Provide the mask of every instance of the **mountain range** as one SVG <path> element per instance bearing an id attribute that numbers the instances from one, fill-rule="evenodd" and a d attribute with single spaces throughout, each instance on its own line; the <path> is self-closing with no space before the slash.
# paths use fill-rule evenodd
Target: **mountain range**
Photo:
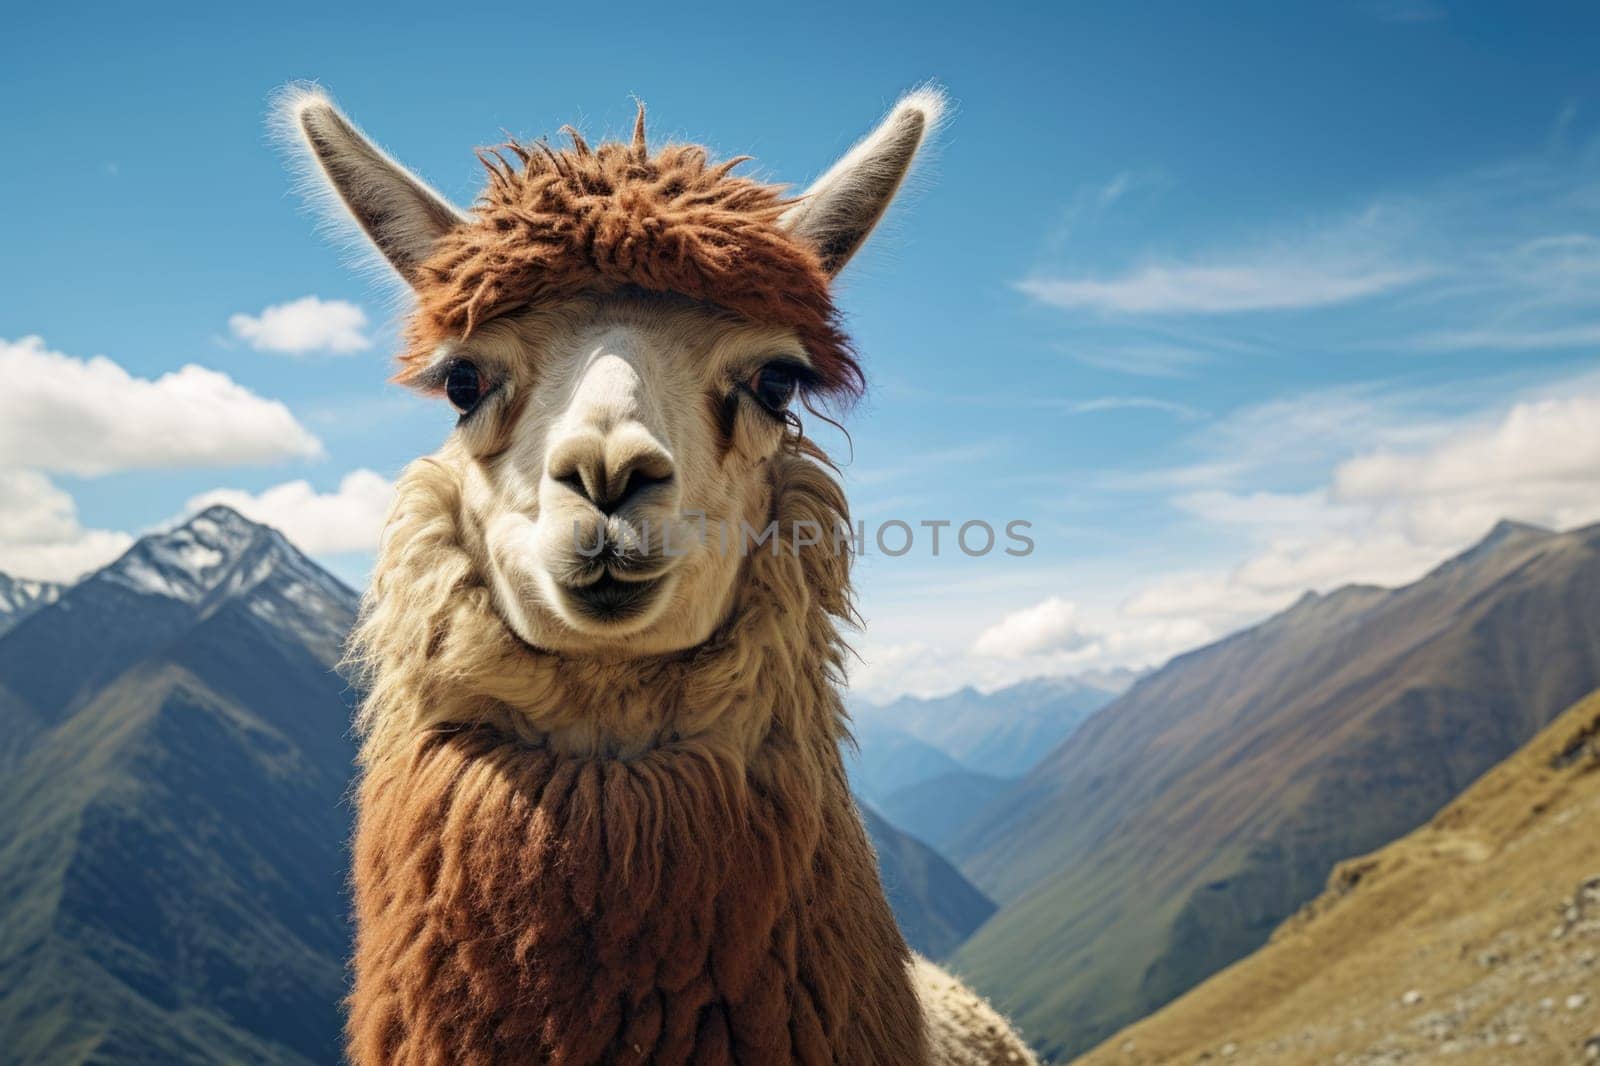
<path id="1" fill-rule="evenodd" d="M 1012 1014 L 1039 1050 L 1060 1057 L 1082 1052 L 1263 944 L 1278 924 L 1319 893 L 1337 862 L 1381 846 L 1418 826 L 1600 682 L 1600 526 L 1560 534 L 1503 522 L 1481 544 L 1403 589 L 1349 587 L 1304 599 L 1258 626 L 1177 658 L 1101 709 L 1028 773 L 993 799 L 950 847 L 958 866 L 1002 906 L 956 953 L 954 965 Z"/>
<path id="2" fill-rule="evenodd" d="M 1110 1038 L 1082 1060 L 1083 1066 L 1152 1066 L 1220 1059 L 1239 1064 L 1374 1062 L 1444 1058 L 1457 1062 L 1570 1064 L 1600 1059 L 1600 771 L 1600 695 L 1599 691 L 1570 709 L 1416 831 L 1375 852 L 1339 863 L 1322 894 L 1281 925 L 1268 944 L 1138 1024 Z"/>
<path id="3" fill-rule="evenodd" d="M 857 704 L 852 707 L 854 749 L 847 752 L 847 766 L 855 792 L 897 827 L 936 847 L 944 847 L 1014 780 L 1035 765 L 1135 677 L 1128 671 L 1097 674 L 1093 681 L 1071 677 L 1033 679 L 985 693 L 970 687 L 937 698 L 903 697 L 887 705 Z"/>
<path id="4" fill-rule="evenodd" d="M 358 597 L 274 531 L 215 506 L 175 528 L 143 538 L 117 561 L 66 589 L 5 580 L 8 628 L 0 637 L 0 1063 L 330 1063 L 338 1061 L 350 933 L 345 885 L 354 745 L 349 726 L 357 696 L 338 673 L 343 644 L 357 612 Z M 944 956 L 993 912 L 995 905 L 933 850 L 868 810 L 865 815 L 894 911 L 913 947 Z"/>
<path id="5" fill-rule="evenodd" d="M 1282 614 L 1147 673 L 1121 694 L 1079 678 L 856 708 L 859 747 L 849 764 L 891 903 L 911 944 L 953 966 L 1012 1015 L 1046 1056 L 1071 1056 L 1103 1042 L 1131 1061 L 1187 1061 L 1207 1055 L 1289 1053 L 1290 1041 L 1329 1040 L 1355 1023 L 1315 1020 L 1301 986 L 1318 987 L 1304 966 L 1350 956 L 1349 996 L 1367 981 L 1374 1011 L 1390 1009 L 1368 967 L 1382 956 L 1356 932 L 1406 931 L 1429 914 L 1426 872 L 1533 892 L 1521 869 L 1571 874 L 1594 850 L 1553 845 L 1519 868 L 1517 833 L 1553 826 L 1592 841 L 1593 812 L 1565 804 L 1595 742 L 1577 710 L 1540 735 L 1562 709 L 1600 685 L 1600 526 L 1561 534 L 1504 522 L 1477 546 L 1403 589 L 1357 586 L 1306 596 Z M 0 593 L 0 1060 L 48 1063 L 336 1062 L 349 933 L 345 887 L 355 695 L 337 669 L 358 598 L 274 532 L 219 506 L 140 541 L 117 561 L 68 588 L 4 581 Z M 1515 787 L 1452 799 L 1538 733 Z M 1418 945 L 1469 920 L 1463 908 L 1414 933 Z M 1244 957 L 1251 956 L 1176 1004 L 1177 997 Z M 1169 1003 L 1143 1030 L 1117 1031 Z M 1460 908 L 1490 904 L 1462 889 Z"/>
<path id="6" fill-rule="evenodd" d="M 859 731 L 895 730 L 938 750 L 965 769 L 994 777 L 1015 777 L 1028 771 L 1084 721 L 1118 693 L 1073 677 L 1049 677 L 1029 680 L 986 693 L 969 686 L 944 696 L 929 698 L 906 696 L 884 705 L 853 703 L 850 711 Z"/>

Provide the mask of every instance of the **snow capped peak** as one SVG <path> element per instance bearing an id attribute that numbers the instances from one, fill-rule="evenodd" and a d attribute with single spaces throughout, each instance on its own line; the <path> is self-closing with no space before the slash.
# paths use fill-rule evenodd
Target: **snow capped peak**
<path id="1" fill-rule="evenodd" d="M 355 595 L 296 549 L 276 530 L 254 523 L 226 505 L 212 505 L 172 529 L 145 536 L 121 558 L 96 576 L 140 593 L 174 599 L 209 610 L 219 602 L 271 586 L 275 596 L 297 596 L 305 603 L 320 599 L 343 605 L 353 604 Z"/>
<path id="2" fill-rule="evenodd" d="M 215 586 L 258 539 L 271 533 L 224 506 L 210 507 L 170 531 L 148 535 L 102 573 L 106 579 L 140 592 L 197 603 Z"/>
<path id="3" fill-rule="evenodd" d="M 18 619 L 25 614 L 54 602 L 61 594 L 65 586 L 50 582 L 12 577 L 0 572 L 0 627 L 5 626 L 8 620 Z"/>

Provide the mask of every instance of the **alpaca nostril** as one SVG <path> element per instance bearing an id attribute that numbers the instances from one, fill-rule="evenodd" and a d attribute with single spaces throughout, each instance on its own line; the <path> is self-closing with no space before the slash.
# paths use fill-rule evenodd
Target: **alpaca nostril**
<path id="1" fill-rule="evenodd" d="M 673 483 L 675 475 L 670 462 L 661 456 L 644 456 L 628 463 L 608 476 L 598 466 L 553 468 L 549 472 L 549 479 L 564 486 L 605 514 L 610 515 L 625 505 L 647 496 L 654 490 Z"/>
<path id="2" fill-rule="evenodd" d="M 673 475 L 670 471 L 663 473 L 649 471 L 642 465 L 633 465 L 614 474 L 609 480 L 607 491 L 600 499 L 590 498 L 591 502 L 604 513 L 611 514 L 627 504 L 647 495 L 652 489 L 672 483 Z"/>
<path id="3" fill-rule="evenodd" d="M 625 473 L 623 480 L 613 500 L 609 502 L 609 508 L 614 509 L 661 486 L 670 485 L 674 476 L 670 473 L 662 475 L 652 474 L 636 468 Z M 602 505 L 602 509 L 607 509 L 606 505 Z"/>

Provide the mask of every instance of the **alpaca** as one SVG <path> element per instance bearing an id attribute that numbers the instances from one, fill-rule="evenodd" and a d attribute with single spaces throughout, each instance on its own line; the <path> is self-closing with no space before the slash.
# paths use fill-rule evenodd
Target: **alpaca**
<path id="1" fill-rule="evenodd" d="M 852 619 L 846 503 L 821 450 L 802 434 L 796 407 L 859 394 L 863 376 L 832 299 L 832 281 L 882 216 L 943 105 L 936 92 L 913 93 L 801 198 L 732 172 L 742 159 L 713 164 L 702 147 L 648 149 L 642 105 L 631 142 L 511 145 L 483 154 L 489 185 L 471 212 L 461 212 L 373 145 L 316 89 L 293 93 L 282 110 L 309 164 L 415 296 L 397 380 L 450 402 L 460 420 L 443 446 L 402 474 L 351 653 L 366 678 L 354 864 L 357 940 L 346 1038 L 353 1063 L 1033 1063 L 1032 1055 L 1000 1016 L 952 977 L 909 952 L 894 922 L 842 766 L 844 625 Z"/>

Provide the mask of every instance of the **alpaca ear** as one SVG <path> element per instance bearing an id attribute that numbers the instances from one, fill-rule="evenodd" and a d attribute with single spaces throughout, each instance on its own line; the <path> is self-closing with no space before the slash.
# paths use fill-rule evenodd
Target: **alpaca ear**
<path id="1" fill-rule="evenodd" d="M 336 194 L 343 207 L 400 276 L 410 284 L 416 284 L 418 268 L 427 258 L 440 237 L 467 219 L 431 188 L 369 141 L 320 90 L 292 90 L 280 105 L 280 116 L 289 133 L 300 142 L 315 165 L 308 176 L 312 183 Z"/>
<path id="2" fill-rule="evenodd" d="M 945 96 L 939 89 L 921 89 L 903 98 L 881 123 L 807 190 L 801 199 L 782 216 L 781 224 L 816 247 L 828 273 L 835 276 L 860 248 L 884 214 L 902 184 L 920 147 L 938 124 L 945 107 Z"/>

